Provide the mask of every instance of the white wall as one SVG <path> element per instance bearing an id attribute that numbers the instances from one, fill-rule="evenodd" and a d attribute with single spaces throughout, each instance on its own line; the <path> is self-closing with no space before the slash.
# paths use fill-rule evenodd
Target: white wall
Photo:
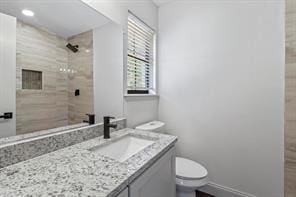
<path id="1" fill-rule="evenodd" d="M 172 134 L 179 136 L 178 149 L 179 153 L 201 163 L 207 167 L 211 181 L 217 184 L 261 197 L 284 197 L 283 187 L 284 151 L 284 26 L 284 1 L 275 1 L 181 1 L 168 4 L 160 8 L 159 15 L 159 45 L 160 91 L 159 118 L 167 123 L 167 130 Z"/>
<path id="2" fill-rule="evenodd" d="M 126 30 L 127 22 L 128 10 L 132 11 L 135 14 L 148 24 L 150 26 L 155 29 L 157 29 L 158 17 L 158 10 L 151 0 L 109 0 L 105 1 L 95 0 L 81 0 L 86 3 L 95 9 L 115 22 L 121 25 Z"/>
<path id="3" fill-rule="evenodd" d="M 126 98 L 125 99 L 124 108 L 124 112 L 125 116 L 127 119 L 127 126 L 131 128 L 133 128 L 138 125 L 158 119 L 158 98 L 156 97 L 128 97 Z"/>
<path id="4" fill-rule="evenodd" d="M 86 3 L 115 22 L 120 25 L 124 32 L 126 32 L 128 12 L 128 10 L 132 11 L 135 14 L 151 27 L 157 30 L 158 22 L 158 8 L 153 4 L 151 0 L 132 1 L 118 0 L 99 1 L 95 0 L 81 0 Z M 132 127 L 158 118 L 158 97 L 127 97 L 123 98 L 123 94 L 121 96 L 123 99 L 123 105 L 121 109 L 123 109 L 123 114 L 127 119 L 128 127 Z M 116 50 L 117 54 L 116 55 L 114 50 L 110 55 L 103 53 L 107 56 L 111 56 L 114 55 L 115 57 L 126 56 L 123 49 L 119 55 L 119 50 Z M 108 102 L 102 102 L 99 106 L 105 106 L 104 110 L 108 115 L 108 107 L 113 103 L 105 99 Z M 115 67 L 124 69 L 124 58 L 121 58 L 121 65 L 118 61 Z M 110 91 L 107 97 L 117 97 L 119 92 L 114 92 L 113 96 Z M 123 73 L 121 69 L 112 77 L 109 75 L 112 79 L 119 77 L 119 73 Z M 118 44 L 119 49 L 124 42 L 124 37 L 127 37 L 122 34 L 122 41 Z M 113 111 L 114 107 L 110 107 L 110 111 Z M 114 81 L 109 80 L 110 84 L 114 82 Z M 123 82 L 122 84 L 122 92 L 123 90 Z M 103 100 L 97 101 L 94 102 L 99 102 Z"/>
<path id="5" fill-rule="evenodd" d="M 0 86 L 0 115 L 3 115 L 4 112 L 13 112 L 13 119 L 7 120 L 0 119 L 0 138 L 5 137 L 12 136 L 16 134 L 16 117 L 15 119 L 16 111 L 16 51 L 16 18 L 0 13 L 0 77 L 1 81 Z"/>
<path id="6" fill-rule="evenodd" d="M 123 117 L 123 69 L 122 65 L 123 55 L 123 44 L 122 40 L 123 32 L 120 26 L 110 22 L 110 23 L 94 30 L 93 32 L 94 64 L 94 111 L 96 115 L 96 122 L 103 122 L 103 116 L 109 115 L 117 117 Z"/>

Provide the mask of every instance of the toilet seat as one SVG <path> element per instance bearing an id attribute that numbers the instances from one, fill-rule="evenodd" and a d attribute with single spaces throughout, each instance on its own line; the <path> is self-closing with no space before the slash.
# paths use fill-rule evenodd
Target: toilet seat
<path id="1" fill-rule="evenodd" d="M 201 179 L 207 177 L 208 173 L 206 169 L 203 166 L 196 162 L 185 158 L 177 157 L 176 158 L 176 176 L 181 179 L 190 180 L 194 180 Z"/>
<path id="2" fill-rule="evenodd" d="M 203 166 L 196 162 L 191 160 L 179 157 L 176 157 L 176 181 L 177 185 L 181 186 L 190 187 L 199 187 L 203 186 L 208 183 L 208 176 L 207 178 L 208 173 L 206 169 Z"/>
<path id="3" fill-rule="evenodd" d="M 201 187 L 209 183 L 208 177 L 202 178 L 204 179 L 192 180 L 187 180 L 181 179 L 176 177 L 176 179 L 177 189 L 181 187 L 190 188 L 188 189 L 192 188 L 196 188 Z"/>

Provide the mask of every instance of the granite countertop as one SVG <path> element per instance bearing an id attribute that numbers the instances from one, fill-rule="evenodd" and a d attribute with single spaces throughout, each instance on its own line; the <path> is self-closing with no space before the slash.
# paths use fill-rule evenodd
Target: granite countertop
<path id="1" fill-rule="evenodd" d="M 48 129 L 34 132 L 18 135 L 2 138 L 0 138 L 0 147 L 1 145 L 5 145 L 8 143 L 15 143 L 15 142 L 31 138 L 38 137 L 49 134 L 54 134 L 58 132 L 65 131 L 72 129 L 84 127 L 90 125 L 87 123 L 80 123 L 78 124 L 70 125 L 56 128 Z"/>
<path id="2" fill-rule="evenodd" d="M 137 177 L 146 169 L 152 165 L 156 160 L 175 144 L 177 137 L 163 134 L 148 132 L 130 129 L 124 129 L 111 133 L 111 140 L 106 140 L 101 137 L 96 138 L 53 152 L 25 161 L 0 169 L 0 196 L 10 197 L 23 196 L 87 196 L 106 197 L 115 196 Z M 94 152 L 88 150 L 99 145 L 107 144 L 126 135 L 133 135 L 140 136 L 146 139 L 152 139 L 156 142 L 149 146 L 122 163 Z"/>

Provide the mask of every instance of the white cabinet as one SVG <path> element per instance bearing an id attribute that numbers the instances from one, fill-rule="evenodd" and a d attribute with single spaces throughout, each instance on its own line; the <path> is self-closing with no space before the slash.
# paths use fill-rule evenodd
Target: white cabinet
<path id="1" fill-rule="evenodd" d="M 175 168 L 175 148 L 172 148 L 164 155 L 159 159 L 149 168 L 132 183 L 129 186 L 129 197 L 176 197 Z"/>
<path id="2" fill-rule="evenodd" d="M 128 188 L 125 189 L 125 190 L 120 193 L 117 197 L 128 197 Z"/>

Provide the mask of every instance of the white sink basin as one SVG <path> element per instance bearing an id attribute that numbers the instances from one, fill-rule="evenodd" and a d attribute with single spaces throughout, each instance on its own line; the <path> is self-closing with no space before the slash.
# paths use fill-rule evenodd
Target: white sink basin
<path id="1" fill-rule="evenodd" d="M 89 149 L 90 151 L 109 157 L 114 159 L 120 162 L 122 162 L 126 160 L 139 152 L 150 145 L 154 143 L 154 141 L 152 140 L 143 139 L 138 137 L 130 136 L 126 136 L 109 144 L 100 146 L 99 146 Z"/>

